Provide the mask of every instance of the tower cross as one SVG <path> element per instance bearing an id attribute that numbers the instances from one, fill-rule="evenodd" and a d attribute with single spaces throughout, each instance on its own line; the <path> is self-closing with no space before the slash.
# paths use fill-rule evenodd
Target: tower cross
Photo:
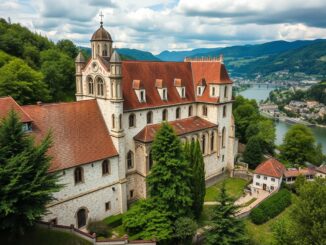
<path id="1" fill-rule="evenodd" d="M 103 16 L 102 10 L 99 15 L 101 19 L 100 23 L 101 25 L 102 27 L 103 25 L 103 20 L 104 14 Z"/>

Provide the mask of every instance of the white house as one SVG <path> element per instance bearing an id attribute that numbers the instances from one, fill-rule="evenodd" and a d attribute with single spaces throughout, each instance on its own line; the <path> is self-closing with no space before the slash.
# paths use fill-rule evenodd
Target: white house
<path id="1" fill-rule="evenodd" d="M 252 186 L 252 192 L 256 192 L 260 190 L 271 191 L 273 191 L 279 189 L 281 185 L 283 177 L 283 173 L 287 170 L 286 169 L 277 159 L 271 158 L 267 160 L 258 165 L 254 172 L 254 174 Z"/>

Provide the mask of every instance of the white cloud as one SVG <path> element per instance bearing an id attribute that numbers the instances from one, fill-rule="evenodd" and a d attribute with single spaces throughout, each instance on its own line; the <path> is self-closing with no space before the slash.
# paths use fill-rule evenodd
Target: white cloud
<path id="1" fill-rule="evenodd" d="M 157 53 L 166 49 L 174 50 L 189 49 L 201 47 L 212 47 L 265 42 L 278 39 L 288 40 L 326 38 L 326 20 L 325 15 L 326 1 L 322 0 L 218 0 L 177 0 L 127 0 L 121 1 L 113 0 L 15 0 L 4 2 L 0 2 L 0 15 L 6 18 L 10 16 L 12 20 L 44 34 L 55 41 L 64 38 L 68 38 L 81 45 L 89 45 L 89 40 L 92 34 L 99 26 L 99 12 L 103 10 L 105 27 L 111 34 L 117 47 L 140 48 Z"/>

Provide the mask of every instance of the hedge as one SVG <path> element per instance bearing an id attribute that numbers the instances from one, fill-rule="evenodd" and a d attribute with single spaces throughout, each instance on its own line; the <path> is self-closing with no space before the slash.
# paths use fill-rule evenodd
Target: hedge
<path id="1" fill-rule="evenodd" d="M 258 224 L 262 224 L 275 217 L 288 207 L 291 203 L 291 192 L 285 189 L 282 189 L 277 193 L 265 200 L 257 207 L 252 210 L 250 214 L 250 217 L 253 223 Z"/>
<path id="2" fill-rule="evenodd" d="M 123 214 L 117 214 L 119 215 L 110 216 L 104 219 L 104 221 L 108 226 L 112 227 L 116 227 L 122 225 L 122 222 Z"/>

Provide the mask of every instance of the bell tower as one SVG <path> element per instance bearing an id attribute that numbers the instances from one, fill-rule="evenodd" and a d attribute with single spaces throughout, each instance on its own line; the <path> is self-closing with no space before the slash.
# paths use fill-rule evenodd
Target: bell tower
<path id="1" fill-rule="evenodd" d="M 93 35 L 91 39 L 92 59 L 97 59 L 99 55 L 100 57 L 111 59 L 110 58 L 112 54 L 112 44 L 113 42 L 110 33 L 104 29 L 103 24 L 103 14 L 101 13 L 100 15 L 101 19 L 100 23 L 100 27 Z"/>

